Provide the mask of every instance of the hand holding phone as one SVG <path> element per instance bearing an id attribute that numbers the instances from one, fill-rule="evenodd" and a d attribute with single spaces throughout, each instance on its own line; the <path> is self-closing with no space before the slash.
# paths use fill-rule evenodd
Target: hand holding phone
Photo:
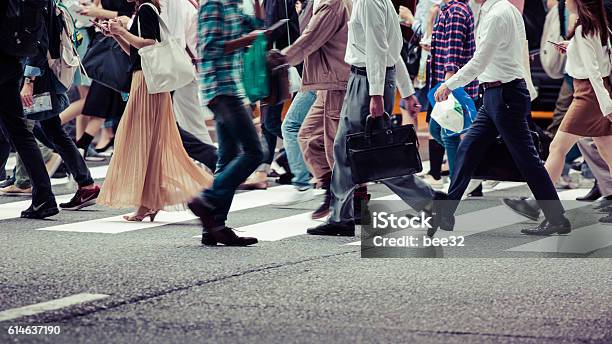
<path id="1" fill-rule="evenodd" d="M 567 46 L 564 44 L 562 44 L 566 42 L 564 42 L 558 43 L 550 41 L 546 41 L 549 43 L 554 45 L 560 52 L 565 53 L 567 50 Z"/>
<path id="2" fill-rule="evenodd" d="M 95 27 L 99 29 L 103 32 L 105 33 L 109 32 L 108 23 L 107 21 L 99 22 L 95 20 L 90 20 L 90 21 Z"/>

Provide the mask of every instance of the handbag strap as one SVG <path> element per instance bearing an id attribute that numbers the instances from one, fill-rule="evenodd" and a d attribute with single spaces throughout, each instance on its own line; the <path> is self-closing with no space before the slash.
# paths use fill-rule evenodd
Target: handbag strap
<path id="1" fill-rule="evenodd" d="M 139 13 L 141 9 L 144 6 L 148 6 L 152 8 L 156 14 L 157 15 L 159 24 L 161 29 L 163 33 L 165 33 L 166 37 L 170 37 L 170 32 L 168 27 L 167 25 L 161 17 L 159 12 L 157 8 L 153 4 L 146 2 L 142 4 L 141 4 L 138 10 Z M 139 15 L 137 22 L 139 35 L 141 35 L 140 17 Z M 161 36 L 160 38 L 160 42 L 163 40 Z"/>
<path id="2" fill-rule="evenodd" d="M 287 20 L 288 20 L 286 24 L 287 28 L 288 44 L 290 46 L 292 44 L 290 34 L 289 17 L 288 13 L 288 9 L 287 0 L 284 0 L 285 9 L 286 15 Z"/>

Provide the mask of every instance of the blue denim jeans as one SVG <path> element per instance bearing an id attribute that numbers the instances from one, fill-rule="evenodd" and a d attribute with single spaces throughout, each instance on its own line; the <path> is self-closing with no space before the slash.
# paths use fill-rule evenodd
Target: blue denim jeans
<path id="1" fill-rule="evenodd" d="M 237 187 L 257 168 L 263 157 L 262 148 L 251 117 L 239 96 L 221 96 L 215 97 L 216 103 L 208 105 L 215 117 L 217 137 L 219 146 L 218 151 L 218 160 L 214 178 L 213 185 L 202 193 L 202 197 L 214 207 L 213 215 L 216 226 L 224 226 Z"/>
<path id="2" fill-rule="evenodd" d="M 441 145 L 445 148 L 449 165 L 449 173 L 452 181 L 457 152 L 461 139 L 459 135 L 448 135 L 444 129 L 432 118 L 429 122 L 429 129 L 430 133 L 435 140 Z"/>
<path id="3" fill-rule="evenodd" d="M 290 168 L 294 176 L 292 179 L 292 184 L 297 187 L 302 187 L 309 186 L 309 182 L 311 178 L 310 173 L 304 161 L 300 147 L 298 137 L 298 133 L 304 120 L 316 99 L 316 91 L 301 91 L 295 96 L 283 122 L 281 127 L 283 136 L 283 141 Z"/>

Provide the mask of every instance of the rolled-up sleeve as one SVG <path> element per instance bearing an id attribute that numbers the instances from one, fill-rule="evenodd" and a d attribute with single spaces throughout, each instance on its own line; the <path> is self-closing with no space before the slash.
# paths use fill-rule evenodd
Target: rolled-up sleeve
<path id="1" fill-rule="evenodd" d="M 575 46 L 579 53 L 584 65 L 589 80 L 595 92 L 598 103 L 603 114 L 604 117 L 612 113 L 612 100 L 604 84 L 603 79 L 608 75 L 602 75 L 597 62 L 594 56 L 597 56 L 595 45 L 598 44 L 598 37 L 588 36 L 587 38 L 583 37 L 581 29 L 580 28 L 574 37 L 576 45 Z"/>
<path id="2" fill-rule="evenodd" d="M 365 20 L 364 24 L 366 53 L 366 68 L 369 85 L 369 92 L 370 96 L 383 96 L 384 90 L 387 62 L 387 54 L 389 47 L 387 36 L 386 19 L 383 1 L 373 1 L 367 0 L 361 8 L 365 13 L 359 16 Z"/>
<path id="3" fill-rule="evenodd" d="M 198 48 L 200 57 L 204 59 L 212 60 L 220 58 L 224 55 L 225 42 L 223 39 L 223 5 L 217 1 L 206 1 L 200 6 L 199 13 L 199 20 L 200 24 L 199 29 L 199 44 Z"/>

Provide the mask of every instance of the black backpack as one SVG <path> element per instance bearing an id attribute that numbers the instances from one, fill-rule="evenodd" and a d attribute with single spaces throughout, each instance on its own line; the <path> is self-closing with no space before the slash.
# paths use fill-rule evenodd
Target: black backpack
<path id="1" fill-rule="evenodd" d="M 40 41 L 46 29 L 45 19 L 48 12 L 49 0 L 4 0 L 6 9 L 4 14 L 0 13 L 0 50 L 4 53 L 12 56 L 23 57 L 29 57 L 37 54 Z"/>

